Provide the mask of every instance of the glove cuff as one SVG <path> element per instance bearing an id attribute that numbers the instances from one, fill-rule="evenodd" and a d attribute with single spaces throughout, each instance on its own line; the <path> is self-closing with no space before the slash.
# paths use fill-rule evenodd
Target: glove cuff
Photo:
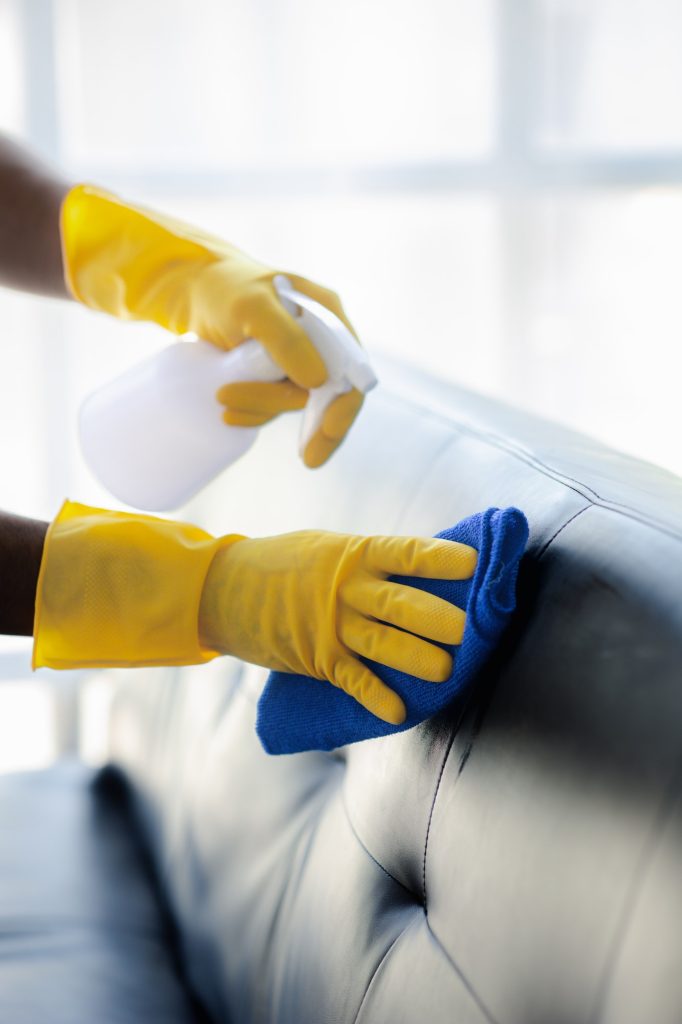
<path id="1" fill-rule="evenodd" d="M 178 299 L 178 289 L 174 287 L 176 276 L 187 275 L 187 267 L 198 268 L 214 262 L 218 257 L 210 245 L 210 238 L 177 221 L 129 204 L 112 194 L 91 185 L 80 184 L 71 189 L 62 202 L 60 225 L 64 271 L 67 288 L 75 299 L 90 308 L 108 313 L 119 318 L 152 321 L 177 333 L 184 333 L 188 328 L 190 313 L 186 303 Z"/>
<path id="2" fill-rule="evenodd" d="M 198 629 L 199 605 L 206 575 L 217 550 L 244 538 L 237 534 L 217 539 L 196 526 L 139 514 L 110 511 L 66 501 L 47 533 L 37 587 L 32 668 L 122 667 L 201 664 L 221 653 L 201 646 Z"/>

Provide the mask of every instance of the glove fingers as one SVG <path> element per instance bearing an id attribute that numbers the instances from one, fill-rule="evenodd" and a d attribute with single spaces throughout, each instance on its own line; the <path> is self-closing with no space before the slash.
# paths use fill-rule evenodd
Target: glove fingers
<path id="1" fill-rule="evenodd" d="M 436 642 L 453 645 L 461 643 L 467 618 L 463 610 L 436 596 L 409 586 L 368 578 L 355 578 L 343 585 L 341 593 L 344 600 L 358 612 Z"/>
<path id="2" fill-rule="evenodd" d="M 319 429 L 307 443 L 303 452 L 302 458 L 305 465 L 308 469 L 313 469 L 321 467 L 341 444 L 341 440 L 326 437 Z"/>
<path id="3" fill-rule="evenodd" d="M 282 412 L 303 409 L 308 399 L 308 391 L 287 380 L 275 382 L 263 382 L 251 381 L 237 382 L 225 385 L 216 392 L 216 399 L 231 411 L 261 415 L 270 418 Z"/>
<path id="4" fill-rule="evenodd" d="M 335 665 L 333 683 L 355 699 L 372 714 L 390 724 L 399 725 L 405 720 L 406 710 L 402 699 L 379 679 L 370 669 L 354 658 L 346 657 L 339 660 Z"/>
<path id="5" fill-rule="evenodd" d="M 273 415 L 235 411 L 228 408 L 223 414 L 222 419 L 228 426 L 247 427 L 259 427 L 273 419 L 276 414 L 271 414 Z"/>
<path id="6" fill-rule="evenodd" d="M 420 638 L 367 618 L 348 608 L 341 619 L 339 632 L 341 641 L 354 652 L 364 657 L 397 670 L 431 682 L 441 682 L 448 678 L 452 670 L 452 658 L 447 652 Z"/>
<path id="7" fill-rule="evenodd" d="M 287 273 L 286 276 L 295 289 L 308 296 L 327 308 L 339 318 L 353 334 L 357 339 L 357 334 L 346 314 L 338 295 L 333 291 L 299 276 Z"/>
<path id="8" fill-rule="evenodd" d="M 354 420 L 361 409 L 365 396 L 355 388 L 333 400 L 325 411 L 321 426 L 307 443 L 303 455 L 304 464 L 309 468 L 317 468 L 323 464 L 339 446 L 344 439 Z"/>
<path id="9" fill-rule="evenodd" d="M 435 579 L 468 579 L 474 574 L 477 560 L 477 551 L 468 545 L 446 540 L 379 536 L 371 538 L 367 546 L 366 563 L 368 568 L 389 575 L 401 575 Z"/>
<path id="10" fill-rule="evenodd" d="M 362 407 L 364 396 L 361 392 L 354 388 L 339 396 L 330 403 L 323 416 L 321 428 L 325 436 L 331 439 L 343 440 Z"/>
<path id="11" fill-rule="evenodd" d="M 328 378 L 324 362 L 304 330 L 286 310 L 273 291 L 262 289 L 242 307 L 244 337 L 253 337 L 260 341 L 274 361 L 280 366 L 287 377 L 303 388 L 319 387 Z"/>

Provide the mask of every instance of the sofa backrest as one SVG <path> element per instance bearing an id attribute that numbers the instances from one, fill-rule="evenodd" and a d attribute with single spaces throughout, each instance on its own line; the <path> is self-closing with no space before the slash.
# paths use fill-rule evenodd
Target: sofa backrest
<path id="1" fill-rule="evenodd" d="M 519 580 L 519 614 L 499 650 L 467 694 L 445 712 L 412 731 L 333 752 L 269 758 L 253 732 L 255 704 L 265 673 L 226 658 L 196 669 L 119 672 L 111 728 L 111 756 L 130 780 L 145 831 L 178 921 L 190 977 L 217 1020 L 282 1024 L 433 1022 L 437 1024 L 680 1024 L 682 1009 L 682 480 L 580 436 L 394 364 L 382 364 L 382 383 L 347 442 L 328 466 L 312 474 L 294 462 L 297 424 L 288 418 L 263 431 L 256 447 L 183 515 L 218 533 L 269 534 L 308 526 L 362 533 L 431 534 L 488 505 L 517 505 L 527 513 L 532 535 Z"/>

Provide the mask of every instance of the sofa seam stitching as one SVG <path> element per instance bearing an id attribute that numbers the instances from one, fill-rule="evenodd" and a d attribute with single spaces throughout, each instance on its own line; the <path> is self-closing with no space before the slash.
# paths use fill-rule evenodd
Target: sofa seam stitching
<path id="1" fill-rule="evenodd" d="M 451 734 L 448 746 L 442 761 L 431 805 L 425 839 L 422 866 L 422 895 L 425 918 L 429 931 L 444 953 L 483 1012 L 488 1016 L 489 1020 L 495 1024 L 495 1019 L 475 991 L 441 941 L 435 934 L 428 920 L 428 913 L 426 883 L 426 863 L 431 827 L 435 811 L 436 802 L 445 768 L 450 756 L 455 739 L 459 731 L 459 725 Z M 587 510 L 595 504 L 585 496 L 588 503 L 578 510 L 562 523 L 540 550 L 537 556 L 538 560 L 543 556 L 550 546 L 565 528 Z M 460 760 L 458 775 L 461 773 L 469 757 L 482 723 L 481 721 L 471 738 Z M 486 707 L 481 717 L 485 717 Z"/>
<path id="2" fill-rule="evenodd" d="M 448 951 L 441 940 L 435 933 L 429 923 L 425 904 L 423 917 L 430 935 L 459 977 L 476 1004 L 492 1024 L 498 1024 L 495 1018 L 487 1008 L 469 980 Z M 361 848 L 373 863 L 392 881 L 408 894 L 416 909 L 419 905 L 416 900 L 415 893 L 396 878 L 388 870 L 370 851 L 359 835 L 352 821 L 347 804 L 345 790 L 341 789 L 341 802 L 347 822 L 352 833 Z M 398 940 L 411 926 L 413 918 L 390 945 L 377 966 L 368 985 L 354 1022 L 357 1022 L 360 1010 L 374 978 L 385 958 Z M 439 782 L 455 738 L 456 732 L 451 737 L 447 753 L 444 758 L 439 778 Z M 435 795 L 432 810 L 435 804 Z"/>
<path id="3" fill-rule="evenodd" d="M 407 886 L 397 878 L 374 856 L 360 836 L 352 820 L 346 798 L 345 789 L 341 789 L 341 801 L 345 816 L 350 829 L 357 842 L 373 863 L 383 871 L 391 881 L 392 881 L 408 894 L 411 900 L 419 907 L 419 903 L 416 894 Z"/>
<path id="4" fill-rule="evenodd" d="M 515 458 L 544 475 L 588 500 L 592 504 L 645 525 L 682 543 L 682 535 L 669 526 L 641 512 L 629 505 L 605 498 L 589 485 L 569 475 L 552 468 L 532 454 L 514 446 L 498 435 L 486 433 L 419 404 L 416 400 L 407 396 L 398 395 L 389 391 L 383 391 L 384 396 L 403 406 L 406 402 L 419 412 L 448 425 L 452 431 L 466 434 L 499 450 Z"/>
<path id="5" fill-rule="evenodd" d="M 401 930 L 393 939 L 386 948 L 370 977 L 366 987 L 354 1018 L 353 1024 L 357 1024 L 370 991 L 377 977 L 389 955 L 396 945 L 403 937 L 412 925 L 413 921 L 411 920 L 406 927 Z"/>
<path id="6" fill-rule="evenodd" d="M 435 933 L 425 914 L 425 920 L 426 926 L 434 941 L 457 974 L 472 998 L 480 1010 L 490 1022 L 490 1024 L 499 1024 L 498 1020 L 492 1012 L 483 1001 L 461 968 L 453 957 L 449 952 L 442 941 Z"/>
<path id="7" fill-rule="evenodd" d="M 450 737 L 447 749 L 443 757 L 430 809 L 426 832 L 422 862 L 422 902 L 426 924 L 429 932 L 479 1008 L 492 1024 L 496 1024 L 496 1020 L 434 931 L 428 920 L 428 912 L 426 886 L 426 862 L 431 826 L 442 779 L 458 730 L 454 729 Z M 415 894 L 401 882 L 374 856 L 360 837 L 352 820 L 346 798 L 345 790 L 341 790 L 342 803 L 349 827 L 356 840 L 370 859 L 390 879 L 413 898 Z M 583 495 L 589 502 L 564 521 L 561 525 L 543 546 L 538 555 L 538 559 L 542 557 L 549 547 L 566 527 L 594 504 L 587 496 Z M 380 960 L 367 986 L 355 1018 L 356 1024 L 370 988 L 384 961 L 395 944 L 408 929 L 404 929 L 391 943 Z M 460 766 L 461 771 L 471 751 L 475 737 L 473 737 L 464 754 Z M 452 442 L 451 438 L 439 451 L 447 450 Z"/>
<path id="8" fill-rule="evenodd" d="M 457 728 L 452 731 L 441 765 L 431 804 L 425 837 L 422 864 L 422 903 L 424 910 L 425 916 L 428 916 L 426 885 L 426 860 L 431 827 L 435 809 L 438 794 L 445 767 L 450 755 L 458 729 Z"/>
<path id="9" fill-rule="evenodd" d="M 448 425 L 454 434 L 458 432 L 490 445 L 518 460 L 558 483 L 581 495 L 587 503 L 562 524 L 542 547 L 537 556 L 538 560 L 544 555 L 562 531 L 591 507 L 601 507 L 647 526 L 676 540 L 682 540 L 682 535 L 651 517 L 626 504 L 606 499 L 588 484 L 552 468 L 531 454 L 527 453 L 498 436 L 481 431 L 422 406 L 412 398 L 406 398 L 407 402 L 414 408 Z M 430 811 L 426 835 L 422 868 L 423 901 L 426 925 L 433 938 L 483 1013 L 494 1023 L 495 1019 L 482 1002 L 466 977 L 433 930 L 428 919 L 426 896 L 426 861 L 431 825 L 442 778 L 455 738 L 454 732 L 442 762 Z M 618 957 L 616 946 L 620 946 L 627 927 L 625 919 L 615 938 L 612 954 L 605 965 L 591 1020 L 598 1021 L 606 997 L 608 983 Z M 624 913 L 629 918 L 644 877 L 644 872 L 652 854 L 649 849 L 638 872 L 639 878 L 634 885 Z M 376 974 L 395 943 L 405 932 L 401 932 L 387 950 L 369 984 L 361 1004 L 361 1009 Z M 676 790 L 664 798 L 666 813 L 661 815 L 661 827 L 670 812 L 668 806 Z M 650 842 L 652 849 L 655 838 L 660 834 L 660 827 L 653 830 Z M 443 445 L 435 457 L 448 448 L 456 438 L 450 437 L 449 444 Z M 396 401 L 404 401 L 389 391 L 383 393 Z M 367 849 L 368 856 L 375 860 Z"/>
<path id="10" fill-rule="evenodd" d="M 525 449 L 500 435 L 476 428 L 423 405 L 413 398 L 384 391 L 384 395 L 402 406 L 407 402 L 414 409 L 448 426 L 452 429 L 488 443 L 502 451 L 539 470 L 557 482 L 562 483 L 574 490 L 578 490 L 585 498 L 589 496 L 583 492 L 588 491 L 599 501 L 607 501 L 591 486 L 544 463 L 541 459 Z M 577 487 L 569 487 L 572 482 Z M 623 504 L 622 508 L 630 508 Z"/>
<path id="11" fill-rule="evenodd" d="M 537 562 L 541 559 L 556 539 L 563 531 L 567 527 L 586 511 L 595 506 L 591 502 L 578 510 L 563 523 L 559 526 L 555 532 L 540 549 L 537 555 Z"/>
<path id="12" fill-rule="evenodd" d="M 574 484 L 583 491 L 589 491 L 597 499 L 601 501 L 607 501 L 590 485 L 557 469 L 554 469 L 537 456 L 528 451 L 518 444 L 496 433 L 477 428 L 460 420 L 453 419 L 444 413 L 423 405 L 411 396 L 394 394 L 390 390 L 383 392 L 386 396 L 403 405 L 405 401 L 415 409 L 453 428 L 477 438 L 482 439 L 527 463 L 536 466 L 558 481 L 568 481 Z M 614 501 L 626 509 L 630 507 Z"/>

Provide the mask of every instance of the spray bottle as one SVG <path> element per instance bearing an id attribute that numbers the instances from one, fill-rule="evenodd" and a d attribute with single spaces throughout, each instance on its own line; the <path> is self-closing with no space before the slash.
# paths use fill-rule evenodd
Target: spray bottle
<path id="1" fill-rule="evenodd" d="M 249 340 L 227 353 L 202 340 L 178 340 L 157 355 L 132 368 L 92 394 L 83 402 L 78 420 L 81 449 L 92 473 L 116 498 L 131 506 L 150 511 L 169 511 L 184 504 L 250 448 L 257 438 L 259 428 L 227 426 L 222 419 L 222 407 L 214 395 L 221 386 L 236 381 L 278 381 L 285 376 L 256 339 Z M 286 310 L 296 317 L 322 357 L 329 377 L 322 386 L 311 391 L 302 419 L 300 439 L 301 453 L 319 426 L 325 410 L 334 399 L 354 387 L 366 394 L 378 382 L 365 353 L 346 326 L 328 309 L 294 289 L 287 279 L 279 275 L 274 282 Z"/>

